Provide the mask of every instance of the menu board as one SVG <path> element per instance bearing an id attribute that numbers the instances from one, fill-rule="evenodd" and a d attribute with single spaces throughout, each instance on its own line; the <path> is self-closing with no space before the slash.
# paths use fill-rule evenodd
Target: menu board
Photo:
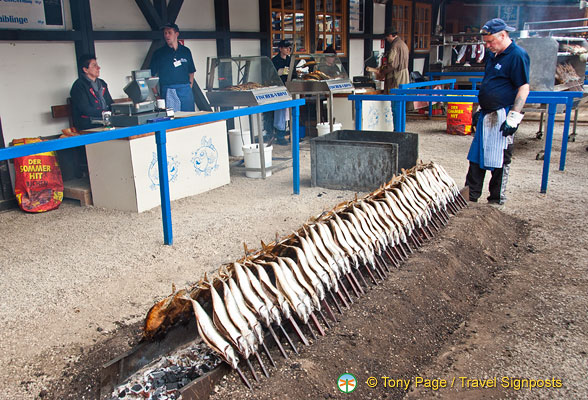
<path id="1" fill-rule="evenodd" d="M 65 30 L 63 14 L 63 5 L 62 0 L 0 0 L 0 29 L 44 30 Z"/>

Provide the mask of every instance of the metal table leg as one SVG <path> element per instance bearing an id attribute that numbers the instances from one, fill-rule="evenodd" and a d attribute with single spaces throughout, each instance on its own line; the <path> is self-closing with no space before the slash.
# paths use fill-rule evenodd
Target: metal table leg
<path id="1" fill-rule="evenodd" d="M 333 103 L 333 97 L 332 92 L 330 92 L 328 97 L 327 98 L 327 109 L 328 119 L 330 127 L 330 132 L 333 132 L 333 120 L 332 115 L 333 117 L 333 111 L 332 107 Z"/>
<path id="2" fill-rule="evenodd" d="M 317 126 L 320 122 L 321 123 L 321 108 L 320 94 L 316 96 L 316 108 L 317 122 Z"/>
<path id="3" fill-rule="evenodd" d="M 263 131 L 261 121 L 261 116 L 259 113 L 254 115 L 250 115 L 250 124 L 251 130 L 255 130 L 257 131 L 260 159 L 260 163 L 261 175 L 262 179 L 266 179 L 265 156 L 265 146 L 263 136 Z"/>
<path id="4" fill-rule="evenodd" d="M 574 119 L 573 124 L 573 131 L 571 137 L 572 141 L 576 142 L 575 141 L 576 135 L 577 121 L 578 117 L 579 105 L 577 105 L 575 109 Z"/>

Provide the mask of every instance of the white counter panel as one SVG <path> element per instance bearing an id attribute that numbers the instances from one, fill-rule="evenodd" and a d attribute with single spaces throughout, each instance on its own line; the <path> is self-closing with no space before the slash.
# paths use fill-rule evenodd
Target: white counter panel
<path id="1" fill-rule="evenodd" d="M 394 131 L 393 116 L 391 109 L 391 103 L 382 101 L 362 101 L 362 130 L 385 131 Z M 333 100 L 333 114 L 336 122 L 342 123 L 342 129 L 351 130 L 355 130 L 355 122 L 353 118 L 353 102 L 343 97 L 335 97 Z"/>
<path id="2" fill-rule="evenodd" d="M 86 146 L 94 206 L 127 211 L 141 212 L 160 206 L 160 196 L 156 145 L 154 135 L 144 137 L 100 143 Z M 225 122 L 220 121 L 167 132 L 168 173 L 170 186 L 170 200 L 175 200 L 207 191 L 230 183 L 228 151 Z"/>

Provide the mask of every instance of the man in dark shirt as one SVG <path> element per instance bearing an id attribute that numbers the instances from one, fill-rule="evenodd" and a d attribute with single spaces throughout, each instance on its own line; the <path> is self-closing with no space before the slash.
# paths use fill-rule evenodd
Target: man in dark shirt
<path id="1" fill-rule="evenodd" d="M 93 124 L 91 119 L 102 119 L 102 115 L 103 111 L 109 111 L 113 101 L 109 92 L 107 83 L 99 78 L 100 72 L 100 68 L 94 55 L 84 55 L 79 58 L 79 63 L 81 70 L 80 76 L 74 83 L 70 91 L 73 123 L 75 128 L 80 131 L 103 125 L 101 124 Z"/>
<path id="2" fill-rule="evenodd" d="M 278 44 L 279 53 L 272 58 L 272 62 L 283 82 L 285 83 L 289 72 L 289 68 L 291 60 L 290 52 L 291 53 L 292 46 L 290 42 L 286 40 L 281 40 Z"/>
<path id="3" fill-rule="evenodd" d="M 272 62 L 283 82 L 285 83 L 288 76 L 291 59 L 290 53 L 291 53 L 292 46 L 290 42 L 286 40 L 281 40 L 278 44 L 279 53 L 272 58 Z M 287 122 L 289 119 L 289 113 L 288 109 L 283 109 L 274 111 L 273 120 L 273 127 L 275 131 L 276 143 L 280 145 L 287 145 L 288 143 L 285 137 L 287 133 Z"/>
<path id="4" fill-rule="evenodd" d="M 160 97 L 166 100 L 166 107 L 175 109 L 173 111 L 195 111 L 195 106 L 192 88 L 194 77 L 195 68 L 191 52 L 188 48 L 183 45 L 178 43 L 179 29 L 177 25 L 173 23 L 169 23 L 163 26 L 163 33 L 166 44 L 154 53 L 150 64 L 151 74 L 159 76 L 159 93 Z"/>
<path id="5" fill-rule="evenodd" d="M 323 54 L 331 54 L 325 57 L 324 62 L 321 62 L 317 67 L 317 69 L 325 74 L 330 78 L 334 78 L 341 77 L 342 73 L 337 64 L 336 65 L 337 53 L 331 44 L 323 51 Z"/>
<path id="6" fill-rule="evenodd" d="M 529 83 L 529 57 L 525 50 L 515 44 L 510 38 L 508 32 L 516 30 L 500 19 L 496 18 L 486 22 L 481 31 L 483 40 L 490 53 L 486 63 L 485 73 L 478 96 L 478 100 L 481 108 L 475 135 L 468 154 L 469 168 L 466 179 L 466 184 L 469 188 L 469 200 L 476 202 L 481 195 L 486 170 L 492 171 L 492 177 L 489 184 L 490 195 L 487 199 L 489 203 L 502 204 L 506 201 L 505 193 L 512 153 L 513 136 L 523 118 L 522 110 L 530 90 Z"/>

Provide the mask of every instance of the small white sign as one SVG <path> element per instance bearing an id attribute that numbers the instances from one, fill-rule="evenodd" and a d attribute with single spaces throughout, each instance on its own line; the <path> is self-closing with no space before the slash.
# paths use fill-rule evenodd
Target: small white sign
<path id="1" fill-rule="evenodd" d="M 353 88 L 353 84 L 348 80 L 331 80 L 326 82 L 331 92 L 342 92 L 340 91 L 348 92 L 352 90 Z"/>
<path id="2" fill-rule="evenodd" d="M 62 0 L 0 0 L 0 29 L 44 30 L 59 30 L 64 29 L 63 7 Z"/>
<path id="3" fill-rule="evenodd" d="M 285 87 L 281 86 L 274 87 L 257 89 L 253 89 L 252 92 L 259 105 L 264 104 L 272 103 L 282 101 L 291 100 L 292 98 L 288 91 Z"/>

